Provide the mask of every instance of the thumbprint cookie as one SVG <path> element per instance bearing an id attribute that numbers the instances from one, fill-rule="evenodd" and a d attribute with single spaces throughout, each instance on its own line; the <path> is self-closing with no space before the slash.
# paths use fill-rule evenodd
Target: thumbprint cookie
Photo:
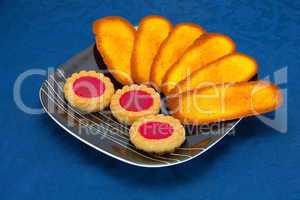
<path id="1" fill-rule="evenodd" d="M 141 118 L 133 123 L 129 131 L 130 135 L 130 141 L 134 144 L 136 148 L 144 151 L 150 153 L 154 153 L 161 154 L 173 152 L 175 149 L 183 144 L 185 140 L 185 129 L 178 120 L 170 116 L 158 115 L 151 115 L 153 116 L 148 116 L 144 118 Z"/>
<path id="2" fill-rule="evenodd" d="M 95 71 L 80 71 L 79 73 L 75 73 L 70 76 L 66 81 L 64 88 L 64 92 L 66 100 L 68 101 L 70 105 L 82 111 L 87 112 L 97 112 L 102 110 L 109 105 L 111 98 L 114 93 L 114 87 L 110 79 L 102 74 Z"/>
<path id="3" fill-rule="evenodd" d="M 133 84 L 135 85 L 125 86 L 123 88 L 116 91 L 111 100 L 110 108 L 112 113 L 117 120 L 122 123 L 128 124 L 132 124 L 136 120 L 141 117 L 144 117 L 149 115 L 153 115 L 159 113 L 160 107 L 160 95 L 152 88 L 148 87 L 144 85 L 139 85 Z"/>

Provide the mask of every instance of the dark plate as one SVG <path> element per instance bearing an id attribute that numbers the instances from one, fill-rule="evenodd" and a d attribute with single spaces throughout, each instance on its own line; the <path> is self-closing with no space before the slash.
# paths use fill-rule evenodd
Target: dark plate
<path id="1" fill-rule="evenodd" d="M 190 126 L 186 127 L 187 134 L 185 143 L 173 153 L 162 155 L 155 155 L 146 153 L 138 150 L 129 142 L 128 131 L 129 127 L 125 126 L 114 119 L 109 110 L 104 111 L 99 113 L 89 114 L 82 113 L 68 105 L 64 98 L 63 91 L 63 87 L 66 77 L 68 77 L 73 73 L 82 70 L 101 70 L 111 78 L 116 88 L 121 87 L 106 71 L 101 57 L 93 45 L 72 58 L 58 68 L 42 85 L 40 91 L 40 97 L 41 103 L 44 109 L 55 122 L 76 138 L 88 145 L 109 156 L 130 164 L 143 167 L 164 167 L 179 164 L 190 160 L 200 155 L 209 149 L 222 139 L 226 135 L 239 123 L 241 119 L 234 121 L 230 121 L 212 124 L 204 126 Z M 162 112 L 167 113 L 166 107 L 162 106 Z"/>

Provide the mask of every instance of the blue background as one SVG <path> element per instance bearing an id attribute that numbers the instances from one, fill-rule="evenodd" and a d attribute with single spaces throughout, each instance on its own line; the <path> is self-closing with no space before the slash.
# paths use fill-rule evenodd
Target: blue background
<path id="1" fill-rule="evenodd" d="M 0 0 L 0 70 L 1 74 L 0 95 L 0 136 L 0 199 L 61 199 L 66 198 L 79 199 L 90 198 L 151 199 L 155 197 L 161 199 L 300 199 L 300 177 L 299 173 L 300 157 L 299 109 L 300 41 L 300 2 L 293 0 L 260 0 L 238 1 L 227 0 L 210 1 L 170 1 L 152 0 L 146 1 L 104 0 L 100 1 L 68 0 L 36 1 Z M 22 112 L 13 101 L 13 85 L 18 75 L 31 68 L 40 68 L 45 69 L 62 63 L 71 56 L 93 43 L 93 36 L 91 32 L 91 24 L 95 19 L 109 15 L 121 15 L 135 24 L 144 16 L 150 14 L 164 15 L 174 23 L 188 21 L 198 23 L 209 31 L 226 33 L 236 41 L 239 50 L 256 58 L 260 65 L 261 78 L 271 74 L 271 80 L 275 71 L 288 65 L 288 83 L 284 83 L 279 86 L 288 90 L 288 133 L 282 134 L 265 125 L 256 118 L 250 118 L 243 121 L 236 130 L 236 136 L 228 136 L 205 154 L 187 163 L 175 167 L 159 169 L 149 169 L 133 167 L 108 157 L 88 147 L 67 134 L 46 115 L 30 115 Z M 25 80 L 22 86 L 22 97 L 26 105 L 37 108 L 41 107 L 38 96 L 39 87 L 46 76 L 33 76 Z"/>

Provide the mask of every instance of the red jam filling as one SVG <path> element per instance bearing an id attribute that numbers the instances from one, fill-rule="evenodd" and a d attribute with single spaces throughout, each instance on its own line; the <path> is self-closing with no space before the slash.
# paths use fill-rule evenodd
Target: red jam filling
<path id="1" fill-rule="evenodd" d="M 153 100 L 152 96 L 148 93 L 144 91 L 140 90 L 133 90 L 127 92 L 122 95 L 119 101 L 121 106 L 128 111 L 137 112 L 141 111 L 146 110 L 149 108 L 153 105 Z"/>
<path id="2" fill-rule="evenodd" d="M 145 138 L 150 139 L 163 139 L 167 138 L 171 136 L 174 130 L 172 126 L 168 123 L 161 122 L 157 122 L 153 121 L 154 122 L 148 122 L 144 123 L 139 127 L 139 131 L 141 135 Z"/>
<path id="3" fill-rule="evenodd" d="M 102 95 L 104 93 L 105 89 L 105 84 L 98 78 L 90 76 L 85 76 L 77 79 L 73 84 L 73 90 L 75 93 L 77 95 L 84 98 L 89 98 L 98 97 Z"/>

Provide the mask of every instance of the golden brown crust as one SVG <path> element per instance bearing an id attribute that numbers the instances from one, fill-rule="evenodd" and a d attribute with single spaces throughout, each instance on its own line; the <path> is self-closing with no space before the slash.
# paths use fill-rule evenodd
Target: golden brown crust
<path id="1" fill-rule="evenodd" d="M 158 50 L 162 43 L 167 37 L 172 29 L 172 25 L 170 21 L 163 17 L 159 16 L 146 16 L 140 21 L 138 29 L 136 33 L 136 37 L 131 60 L 132 66 L 131 66 L 133 82 L 137 83 L 144 84 L 149 83 L 151 67 L 154 58 Z"/>
<path id="2" fill-rule="evenodd" d="M 114 116 L 119 122 L 127 124 L 131 124 L 136 120 L 142 117 L 143 117 L 159 113 L 160 109 L 160 95 L 152 88 L 148 87 L 144 85 L 136 85 L 134 84 L 129 86 L 125 86 L 121 89 L 117 90 L 115 94 L 112 96 L 110 106 L 111 111 Z M 153 100 L 153 105 L 149 108 L 146 110 L 135 112 L 129 111 L 124 108 L 120 105 L 120 101 L 119 101 L 122 95 L 131 90 L 141 90 L 146 92 L 152 96 Z"/>
<path id="3" fill-rule="evenodd" d="M 128 84 L 132 83 L 131 72 L 131 56 L 133 48 L 135 35 L 135 30 L 133 26 L 125 19 L 120 17 L 114 16 L 110 16 L 99 19 L 94 22 L 93 29 L 96 39 L 96 46 L 109 70 L 112 74 L 116 80 L 123 84 Z"/>
<path id="4" fill-rule="evenodd" d="M 194 44 L 189 47 L 178 61 L 173 65 L 169 68 L 164 77 L 162 83 L 162 90 L 164 94 L 168 94 L 178 83 L 186 78 L 193 72 L 218 59 L 234 52 L 236 48 L 236 46 L 232 39 L 225 35 L 217 33 L 206 33 L 195 41 Z"/>
<path id="5" fill-rule="evenodd" d="M 230 83 L 237 82 L 241 82 L 249 80 L 257 74 L 258 67 L 256 62 L 253 58 L 241 53 L 232 53 L 217 60 L 199 69 L 194 72 L 188 77 L 177 84 L 171 91 L 166 94 L 169 95 L 176 95 L 186 91 L 218 84 L 232 82 Z"/>
<path id="6" fill-rule="evenodd" d="M 66 81 L 66 82 L 64 86 L 64 94 L 66 99 L 72 106 L 77 108 L 82 111 L 87 112 L 97 112 L 102 110 L 109 105 L 110 101 L 111 98 L 114 93 L 114 87 L 110 79 L 102 74 L 95 71 L 80 71 L 79 73 L 75 73 L 70 76 Z M 78 78 L 88 76 L 95 77 L 101 80 L 105 85 L 105 90 L 104 92 L 101 96 L 92 98 L 84 98 L 77 95 L 75 93 L 73 89 L 73 84 Z"/>
<path id="7" fill-rule="evenodd" d="M 237 119 L 243 117 L 257 115 L 272 111 L 281 106 L 283 99 L 279 88 L 276 86 L 264 81 L 254 81 L 250 82 L 246 82 L 230 84 L 222 84 L 215 87 L 208 87 L 185 92 L 177 96 L 168 99 L 168 106 L 171 111 L 173 116 L 185 124 L 204 124 L 221 121 Z"/>
<path id="8" fill-rule="evenodd" d="M 131 127 L 129 132 L 130 134 L 130 140 L 136 147 L 136 148 L 144 151 L 150 153 L 154 153 L 161 154 L 173 152 L 175 149 L 183 144 L 185 140 L 185 132 L 184 127 L 180 124 L 179 120 L 176 119 L 170 116 L 158 115 L 153 115 L 142 118 L 141 118 L 133 123 Z M 153 139 L 155 140 L 144 138 L 139 131 L 139 127 L 144 123 L 149 122 L 154 122 L 152 121 L 158 122 L 162 122 L 170 124 L 174 130 L 173 134 L 169 137 L 162 139 Z"/>
<path id="9" fill-rule="evenodd" d="M 160 48 L 157 54 L 154 59 L 153 63 L 151 67 L 150 79 L 151 83 L 156 89 L 160 89 L 161 84 L 163 77 L 167 71 L 182 55 L 187 48 L 194 43 L 194 41 L 198 38 L 205 32 L 202 27 L 195 24 L 189 23 L 182 23 L 177 25 L 176 25 L 164 42 L 162 43 Z"/>

